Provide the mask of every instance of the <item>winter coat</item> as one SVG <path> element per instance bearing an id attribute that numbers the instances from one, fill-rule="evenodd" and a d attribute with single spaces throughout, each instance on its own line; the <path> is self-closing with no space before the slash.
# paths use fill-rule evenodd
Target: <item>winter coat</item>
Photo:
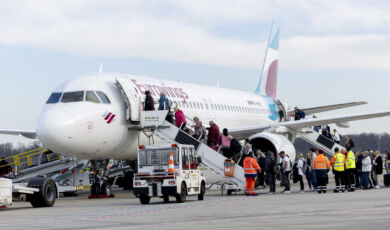
<path id="1" fill-rule="evenodd" d="M 365 172 L 371 172 L 372 167 L 371 160 L 369 156 L 365 157 L 362 161 L 362 171 Z"/>
<path id="2" fill-rule="evenodd" d="M 305 162 L 306 161 L 302 158 L 301 158 L 299 159 L 298 160 L 297 166 L 298 170 L 298 174 L 302 176 L 304 175 L 303 169 Z"/>
<path id="3" fill-rule="evenodd" d="M 169 110 L 170 106 L 171 106 L 169 101 L 165 95 L 164 95 L 160 97 L 159 102 L 159 110 Z"/>
<path id="4" fill-rule="evenodd" d="M 207 143 L 209 146 L 214 145 L 218 145 L 220 142 L 220 136 L 221 138 L 219 127 L 215 124 L 214 124 L 210 126 L 208 134 L 208 138 Z"/>
<path id="5" fill-rule="evenodd" d="M 152 96 L 150 95 L 146 95 L 145 99 L 144 108 L 145 111 L 151 111 L 155 109 L 154 106 L 154 101 Z"/>
<path id="6" fill-rule="evenodd" d="M 376 174 L 379 175 L 383 173 L 383 164 L 382 157 L 380 156 L 376 156 L 378 157 L 374 158 L 373 162 L 377 164 L 378 165 L 373 165 L 373 172 L 374 170 Z"/>
<path id="7" fill-rule="evenodd" d="M 178 110 L 175 114 L 176 126 L 179 127 L 183 124 L 186 124 L 187 123 L 184 113 L 183 114 L 182 110 Z"/>

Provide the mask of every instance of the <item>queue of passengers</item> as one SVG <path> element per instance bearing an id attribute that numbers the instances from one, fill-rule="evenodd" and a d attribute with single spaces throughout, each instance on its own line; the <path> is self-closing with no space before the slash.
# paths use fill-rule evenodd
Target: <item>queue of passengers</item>
<path id="1" fill-rule="evenodd" d="M 205 128 L 199 118 L 195 116 L 193 120 L 194 124 L 191 126 L 194 130 L 193 137 L 199 140 L 206 139 L 207 132 L 207 145 L 216 151 L 220 152 L 227 158 L 231 159 L 244 168 L 245 176 L 247 181 L 246 190 L 246 195 L 254 195 L 255 187 L 264 188 L 265 180 L 270 187 L 269 193 L 275 193 L 275 185 L 276 179 L 281 179 L 281 186 L 285 187 L 282 193 L 290 193 L 290 174 L 293 173 L 293 183 L 300 183 L 300 191 L 305 191 L 304 186 L 303 177 L 306 177 L 310 192 L 315 190 L 319 193 L 326 193 L 328 181 L 328 173 L 331 169 L 335 176 L 335 193 L 348 191 L 352 192 L 358 189 L 364 189 L 379 188 L 378 175 L 383 174 L 383 161 L 378 151 L 357 151 L 356 154 L 351 150 L 355 147 L 354 141 L 345 135 L 345 148 L 341 149 L 335 147 L 335 152 L 331 160 L 326 157 L 321 149 L 317 150 L 313 148 L 307 153 L 305 158 L 302 153 L 298 153 L 295 165 L 292 163 L 287 154 L 283 151 L 279 152 L 280 164 L 277 164 L 277 158 L 273 152 L 269 151 L 264 153 L 259 148 L 253 151 L 248 139 L 246 139 L 243 148 L 238 140 L 228 133 L 228 129 L 224 128 L 222 134 L 220 134 L 220 129 L 216 123 L 212 121 L 209 122 L 209 127 Z M 330 129 L 328 125 L 314 127 L 314 131 L 321 131 L 323 135 L 337 143 L 340 144 L 342 136 L 334 128 L 332 136 L 330 133 Z M 189 133 L 189 131 L 186 127 L 187 123 L 184 113 L 177 106 L 174 108 L 175 116 L 175 125 L 185 131 Z M 149 91 L 146 91 L 145 96 L 144 110 L 154 110 L 154 101 Z M 170 109 L 171 105 L 169 101 L 162 92 L 159 101 L 159 110 Z M 304 113 L 296 107 L 295 116 L 296 121 L 305 117 Z"/>

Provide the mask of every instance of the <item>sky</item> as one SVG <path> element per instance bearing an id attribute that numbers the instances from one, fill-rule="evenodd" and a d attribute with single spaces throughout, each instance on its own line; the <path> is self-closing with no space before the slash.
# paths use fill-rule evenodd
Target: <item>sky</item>
<path id="1" fill-rule="evenodd" d="M 103 71 L 145 75 L 150 77 L 211 85 L 252 92 L 258 82 L 272 22 L 275 18 L 280 22 L 279 72 L 277 97 L 291 106 L 308 107 L 356 101 L 368 101 L 368 105 L 318 115 L 322 116 L 390 110 L 387 96 L 390 82 L 390 1 L 378 1 L 318 0 L 314 1 L 296 0 L 199 0 L 195 1 L 177 0 L 147 0 L 143 1 L 129 0 L 69 0 L 65 1 L 49 0 L 14 0 L 0 2 L 0 106 L 1 110 L 0 129 L 14 129 L 35 130 L 36 120 L 45 102 L 54 88 L 66 80 L 86 73 L 97 72 L 102 62 Z M 340 129 L 340 133 L 390 132 L 390 117 L 371 120 L 352 122 L 349 129 Z M 25 142 L 26 138 L 10 136 L 0 136 L 0 142 Z"/>

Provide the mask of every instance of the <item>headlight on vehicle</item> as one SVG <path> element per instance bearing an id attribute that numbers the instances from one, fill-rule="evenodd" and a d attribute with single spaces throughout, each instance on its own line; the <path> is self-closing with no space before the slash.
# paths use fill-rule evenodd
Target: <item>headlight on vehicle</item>
<path id="1" fill-rule="evenodd" d="M 169 180 L 169 185 L 175 185 L 177 183 L 173 180 L 171 180 L 170 182 Z"/>
<path id="2" fill-rule="evenodd" d="M 142 186 L 146 184 L 146 181 L 142 180 L 138 181 L 136 181 L 135 183 L 135 187 L 136 185 L 137 187 Z"/>

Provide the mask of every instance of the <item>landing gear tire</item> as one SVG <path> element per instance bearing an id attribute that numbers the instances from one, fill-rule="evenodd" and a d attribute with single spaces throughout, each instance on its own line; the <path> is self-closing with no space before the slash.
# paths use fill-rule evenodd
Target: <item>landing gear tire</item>
<path id="1" fill-rule="evenodd" d="M 37 188 L 39 188 L 39 192 L 35 192 L 34 194 L 29 194 L 27 197 L 33 207 L 52 207 L 54 204 L 57 197 L 57 188 L 55 182 L 49 178 L 34 178 L 28 182 L 28 187 Z"/>
<path id="2" fill-rule="evenodd" d="M 169 196 L 167 195 L 163 197 L 164 204 L 165 203 L 169 203 Z"/>
<path id="3" fill-rule="evenodd" d="M 102 186 L 101 185 L 101 189 L 100 193 L 103 195 L 107 195 L 108 198 L 112 193 L 111 186 L 108 182 L 104 182 Z"/>
<path id="4" fill-rule="evenodd" d="M 200 194 L 198 196 L 198 200 L 204 200 L 204 198 L 206 187 L 205 189 L 205 184 L 206 183 L 202 182 L 200 190 Z"/>
<path id="5" fill-rule="evenodd" d="M 182 203 L 186 201 L 187 189 L 185 183 L 182 183 L 181 187 L 181 191 L 179 195 L 178 193 L 176 196 L 176 202 L 178 203 Z"/>
<path id="6" fill-rule="evenodd" d="M 144 205 L 151 203 L 150 202 L 150 197 L 146 195 L 141 195 L 139 199 L 140 199 L 140 203 Z"/>
<path id="7" fill-rule="evenodd" d="M 91 186 L 91 195 L 98 196 L 100 193 L 100 184 L 98 183 L 93 183 Z"/>
<path id="8" fill-rule="evenodd" d="M 227 190 L 227 195 L 230 196 L 231 196 L 234 190 L 230 189 Z"/>

